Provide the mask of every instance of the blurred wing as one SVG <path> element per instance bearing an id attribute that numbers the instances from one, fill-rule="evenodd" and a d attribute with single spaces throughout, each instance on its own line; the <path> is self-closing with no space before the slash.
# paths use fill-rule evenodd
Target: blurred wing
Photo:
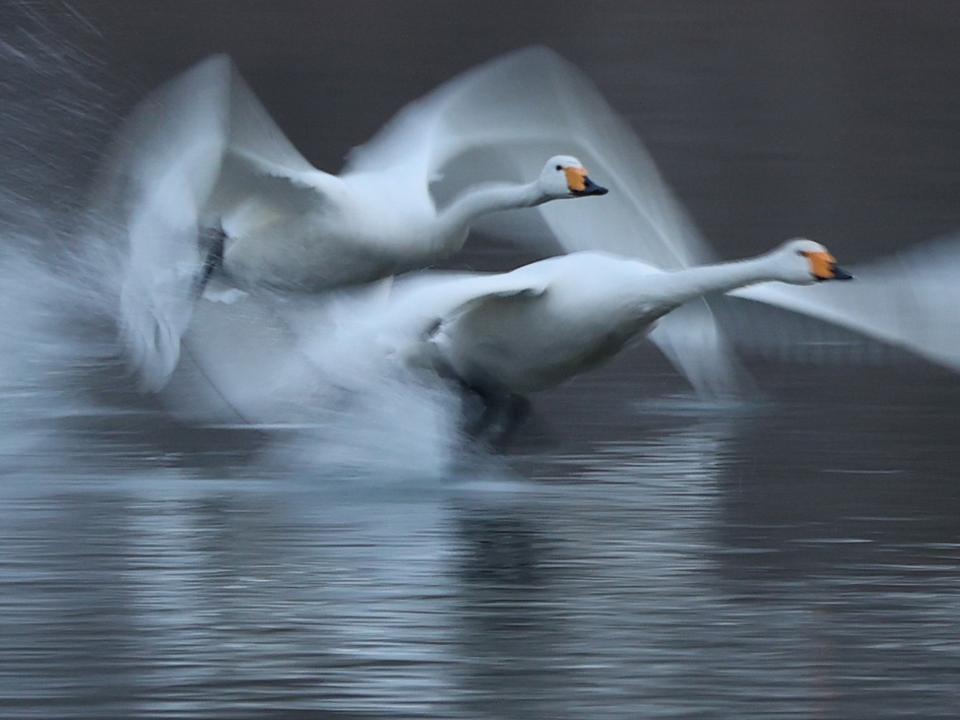
<path id="1" fill-rule="evenodd" d="M 679 268 L 709 260 L 709 253 L 699 236 L 672 197 L 648 154 L 631 128 L 617 116 L 591 82 L 575 67 L 547 48 L 535 47 L 510 53 L 457 76 L 421 99 L 407 106 L 371 141 L 351 153 L 346 173 L 399 167 L 426 183 L 442 177 L 434 191 L 448 198 L 469 185 L 492 180 L 528 181 L 538 177 L 545 161 L 554 154 L 573 154 L 582 160 L 596 181 L 612 189 L 605 197 L 549 202 L 538 209 L 558 245 L 565 251 L 604 250 L 644 260 L 662 268 Z M 520 241 L 528 229 L 529 210 L 500 214 L 488 224 Z"/>
<path id="2" fill-rule="evenodd" d="M 144 389 L 156 390 L 163 386 L 179 359 L 181 336 L 188 325 L 207 252 L 198 238 L 203 227 L 223 222 L 241 222 L 230 213 L 239 200 L 254 195 L 274 208 L 293 208 L 321 200 L 320 192 L 329 177 L 313 168 L 292 146 L 224 56 L 215 56 L 194 67 L 148 96 L 122 126 L 101 175 L 96 202 L 97 213 L 128 247 L 125 267 L 121 270 L 120 325 L 130 363 L 139 374 Z"/>
<path id="3" fill-rule="evenodd" d="M 924 244 L 899 255 L 853 270 L 856 279 L 845 283 L 833 282 L 810 287 L 791 286 L 778 283 L 766 283 L 733 291 L 731 295 L 783 308 L 831 323 L 906 349 L 936 363 L 960 372 L 960 320 L 956 311 L 960 303 L 960 241 L 954 238 Z M 777 331 L 754 321 L 749 329 L 737 329 L 737 334 L 749 332 L 752 345 L 798 343 L 800 339 L 780 327 Z"/>
<path id="4" fill-rule="evenodd" d="M 101 177 L 97 209 L 127 247 L 126 262 L 120 273 L 120 327 L 130 363 L 139 373 L 143 389 L 156 390 L 163 386 L 178 361 L 180 337 L 189 322 L 197 279 L 204 260 L 198 241 L 202 210 L 215 185 L 227 141 L 229 124 L 229 65 L 224 61 L 208 61 L 151 94 L 122 126 Z"/>
<path id="5" fill-rule="evenodd" d="M 655 328 L 647 336 L 666 357 L 678 372 L 684 376 L 702 397 L 716 399 L 739 393 L 752 386 L 752 382 L 746 370 L 740 365 L 726 336 L 721 330 L 710 306 L 704 298 L 698 298 L 674 310 L 659 320 Z"/>
<path id="6" fill-rule="evenodd" d="M 392 346 L 409 348 L 403 354 L 416 353 L 415 346 L 428 341 L 441 325 L 489 300 L 497 299 L 542 296 L 548 288 L 548 279 L 523 269 L 503 274 L 469 274 L 424 272 L 407 279 L 394 292 L 387 309 L 376 318 L 381 339 L 387 339 Z"/>

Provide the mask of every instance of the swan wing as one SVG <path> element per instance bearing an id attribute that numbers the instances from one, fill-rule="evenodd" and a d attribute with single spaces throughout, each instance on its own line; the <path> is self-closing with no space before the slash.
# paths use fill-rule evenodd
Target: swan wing
<path id="1" fill-rule="evenodd" d="M 213 190 L 227 143 L 229 123 L 229 86 L 221 63 L 206 62 L 153 93 L 139 106 L 121 128 L 101 174 L 95 208 L 107 231 L 116 235 L 125 259 L 118 275 L 120 286 L 119 324 L 129 364 L 138 373 L 142 389 L 154 391 L 163 386 L 179 359 L 181 336 L 189 322 L 204 255 L 198 243 L 202 209 Z"/>
<path id="2" fill-rule="evenodd" d="M 673 198 L 642 143 L 582 72 L 548 48 L 534 47 L 509 53 L 461 74 L 402 110 L 376 137 L 350 154 L 347 173 L 400 167 L 425 184 L 436 181 L 433 191 L 441 202 L 474 183 L 493 180 L 528 181 L 538 176 L 546 159 L 558 153 L 573 154 L 583 161 L 594 179 L 612 189 L 606 197 L 545 203 L 537 209 L 556 251 L 604 250 L 641 259 L 663 268 L 679 268 L 711 259 L 703 241 Z M 513 211 L 486 218 L 480 228 L 525 241 L 531 233 L 530 211 Z"/>
<path id="3" fill-rule="evenodd" d="M 120 274 L 120 326 L 129 362 L 140 377 L 142 388 L 154 391 L 163 386 L 179 359 L 181 337 L 188 324 L 209 248 L 202 247 L 201 230 L 220 221 L 211 213 L 226 214 L 241 198 L 255 196 L 275 211 L 321 202 L 329 177 L 312 167 L 283 135 L 225 56 L 215 56 L 202 62 L 155 91 L 140 104 L 122 126 L 103 167 L 94 201 L 94 209 L 106 232 L 116 234 L 118 245 L 127 249 Z"/>
<path id="4" fill-rule="evenodd" d="M 229 91 L 228 136 L 216 202 L 227 205 L 252 196 L 261 197 L 280 193 L 288 195 L 300 194 L 299 203 L 316 206 L 329 199 L 328 195 L 339 186 L 339 180 L 334 176 L 319 170 L 303 157 L 273 120 L 261 102 L 226 56 L 215 56 L 198 65 L 192 72 L 203 72 L 207 63 L 219 69 L 215 84 L 226 83 Z"/>
<path id="5" fill-rule="evenodd" d="M 956 282 L 960 272 L 960 238 L 949 238 L 922 244 L 900 254 L 853 269 L 854 281 L 843 283 L 832 282 L 810 287 L 791 286 L 779 283 L 766 283 L 732 291 L 730 295 L 786 309 L 845 328 L 905 349 L 954 371 L 960 371 L 960 317 L 955 309 L 960 305 L 960 285 Z M 750 336 L 744 341 L 755 346 L 797 344 L 800 338 L 775 320 L 765 325 L 757 318 L 751 316 L 751 328 L 735 328 L 734 337 Z M 847 354 L 848 359 L 857 360 L 856 354 Z"/>
<path id="6" fill-rule="evenodd" d="M 747 372 L 739 362 L 709 303 L 704 298 L 698 298 L 674 310 L 659 320 L 648 336 L 678 372 L 687 379 L 701 397 L 715 399 L 735 394 L 751 387 L 752 383 Z"/>
<path id="7" fill-rule="evenodd" d="M 384 329 L 383 336 L 394 338 L 403 344 L 428 342 L 441 326 L 486 301 L 495 299 L 543 296 L 550 281 L 538 273 L 526 272 L 526 267 L 513 272 L 501 274 L 474 274 L 425 271 L 405 280 L 390 299 L 388 309 L 377 318 L 378 325 Z"/>

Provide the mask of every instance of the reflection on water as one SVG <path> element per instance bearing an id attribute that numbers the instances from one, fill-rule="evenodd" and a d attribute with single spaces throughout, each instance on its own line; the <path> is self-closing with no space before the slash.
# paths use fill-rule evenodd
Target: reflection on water
<path id="1" fill-rule="evenodd" d="M 564 454 L 520 437 L 511 462 L 535 480 L 489 480 L 490 468 L 466 470 L 444 480 L 333 488 L 320 478 L 292 477 L 252 465 L 214 477 L 208 457 L 200 469 L 51 479 L 23 471 L 5 481 L 0 509 L 0 715 L 22 717 L 312 717 L 464 717 L 543 718 L 699 716 L 734 717 L 884 717 L 913 712 L 925 717 L 948 716 L 958 699 L 960 580 L 960 500 L 948 423 L 959 392 L 955 382 L 938 376 L 881 385 L 900 369 L 860 372 L 822 371 L 815 380 L 773 382 L 780 396 L 752 406 L 692 406 L 677 400 L 637 404 L 618 382 L 574 387 L 567 401 L 604 391 L 608 410 Z"/>

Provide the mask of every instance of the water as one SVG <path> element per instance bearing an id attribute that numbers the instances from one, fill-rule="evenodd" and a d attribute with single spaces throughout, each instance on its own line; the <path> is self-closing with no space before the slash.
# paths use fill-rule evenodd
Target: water
<path id="1" fill-rule="evenodd" d="M 950 407 L 958 400 L 956 382 L 935 374 L 877 394 L 875 403 L 849 402 L 895 374 L 884 368 L 867 373 L 824 372 L 816 382 L 794 380 L 763 404 L 711 407 L 674 397 L 652 404 L 624 399 L 622 380 L 578 389 L 570 403 L 606 397 L 581 440 L 537 451 L 543 436 L 513 450 L 528 478 L 480 463 L 444 478 L 340 484 L 303 468 L 293 475 L 247 465 L 206 478 L 180 459 L 164 470 L 12 478 L 3 484 L 0 583 L 0 705 L 10 717 L 494 717 L 498 718 L 661 717 L 947 717 L 957 704 L 960 505 Z"/>
<path id="2" fill-rule="evenodd" d="M 960 703 L 960 495 L 955 419 L 960 390 L 956 377 L 909 358 L 878 352 L 875 365 L 808 364 L 822 349 L 751 362 L 758 389 L 745 401 L 699 401 L 652 351 L 643 349 L 538 400 L 534 418 L 498 452 L 471 446 L 443 431 L 448 398 L 425 401 L 417 423 L 375 404 L 342 415 L 336 442 L 296 432 L 186 427 L 131 391 L 96 318 L 64 314 L 64 307 L 93 311 L 96 279 L 45 271 L 58 247 L 72 248 L 70 204 L 119 108 L 203 51 L 231 48 L 298 143 L 331 166 L 343 147 L 369 133 L 396 105 L 471 62 L 522 42 L 574 35 L 582 63 L 638 127 L 723 256 L 762 249 L 790 227 L 821 228 L 867 259 L 960 225 L 945 173 L 960 166 L 951 120 L 960 107 L 947 88 L 957 65 L 949 30 L 957 21 L 946 6 L 823 4 L 793 10 L 743 2 L 727 16 L 708 3 L 627 4 L 549 13 L 525 7 L 505 30 L 488 5 L 458 7 L 471 33 L 456 41 L 428 31 L 429 3 L 399 14 L 374 2 L 370 31 L 345 48 L 346 9 L 315 19 L 308 6 L 287 5 L 265 16 L 254 5 L 206 6 L 204 24 L 191 3 L 132 14 L 110 3 L 83 3 L 81 24 L 66 6 L 23 5 L 33 52 L 9 77 L 35 69 L 57 94 L 15 86 L 2 126 L 21 154 L 4 164 L 3 237 L 34 248 L 33 264 L 5 263 L 0 468 L 0 718 L 322 718 L 952 717 Z M 70 129 L 92 145 L 64 142 L 53 174 L 35 168 L 63 108 L 74 108 Z M 343 108 L 319 140 L 311 124 L 332 95 Z M 466 265 L 512 264 L 515 255 L 474 249 Z M 876 115 L 824 103 L 845 87 Z M 74 39 L 75 46 L 42 45 L 51 23 Z M 405 58 L 403 79 L 382 59 Z M 347 67 L 369 79 L 361 85 L 343 78 Z M 68 64 L 39 51 L 58 47 Z M 836 139 L 837 116 L 850 122 Z"/>

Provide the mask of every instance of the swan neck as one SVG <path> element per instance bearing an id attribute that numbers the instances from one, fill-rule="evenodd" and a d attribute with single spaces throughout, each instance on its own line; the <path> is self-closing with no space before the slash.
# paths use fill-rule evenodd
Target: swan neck
<path id="1" fill-rule="evenodd" d="M 680 303 L 706 294 L 727 292 L 734 289 L 761 282 L 778 279 L 766 255 L 757 258 L 685 269 L 670 274 L 676 294 L 676 301 Z"/>
<path id="2" fill-rule="evenodd" d="M 544 202 L 545 198 L 539 188 L 537 182 L 527 184 L 513 185 L 492 185 L 468 188 L 443 212 L 441 218 L 449 235 L 459 236 L 467 232 L 475 221 L 487 214 L 504 210 L 534 206 Z"/>

